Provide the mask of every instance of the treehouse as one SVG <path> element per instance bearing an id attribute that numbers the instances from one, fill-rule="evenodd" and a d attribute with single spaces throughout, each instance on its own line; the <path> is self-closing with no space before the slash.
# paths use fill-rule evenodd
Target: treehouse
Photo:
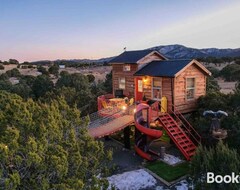
<path id="1" fill-rule="evenodd" d="M 194 155 L 197 147 L 201 141 L 201 138 L 197 132 L 186 119 L 182 114 L 191 112 L 196 110 L 197 100 L 199 97 L 206 94 L 206 80 L 211 74 L 203 65 L 196 60 L 185 59 L 173 60 L 168 60 L 157 51 L 149 50 L 143 50 L 139 51 L 126 51 L 111 60 L 112 70 L 113 94 L 103 95 L 98 97 L 98 112 L 90 115 L 89 134 L 95 138 L 100 138 L 114 133 L 123 129 L 125 142 L 125 147 L 130 147 L 129 132 L 129 125 L 135 124 L 135 151 L 142 157 L 148 160 L 155 160 L 159 153 L 152 150 L 150 146 L 158 140 L 161 139 L 164 133 L 168 135 L 188 161 Z"/>
<path id="2" fill-rule="evenodd" d="M 149 50 L 141 50 L 139 51 L 126 51 L 121 54 L 110 61 L 111 66 L 112 64 L 113 95 L 118 96 L 120 91 L 125 97 L 134 98 L 136 102 L 140 102 L 143 100 L 153 100 L 160 101 L 162 97 L 166 97 L 167 101 L 168 109 L 174 110 L 174 107 L 182 113 L 187 113 L 195 110 L 196 108 L 197 99 L 201 96 L 206 94 L 206 78 L 212 74 L 197 60 L 183 59 L 169 60 L 167 59 L 157 51 Z"/>

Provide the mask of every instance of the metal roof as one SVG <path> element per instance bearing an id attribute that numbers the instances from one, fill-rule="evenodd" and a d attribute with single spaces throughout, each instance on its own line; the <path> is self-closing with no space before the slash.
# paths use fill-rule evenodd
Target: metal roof
<path id="1" fill-rule="evenodd" d="M 192 61 L 189 59 L 182 59 L 180 60 L 169 60 L 157 61 L 153 61 L 148 64 L 136 72 L 134 75 L 139 76 L 145 76 L 143 75 L 158 77 L 175 77 L 175 74 L 179 72 L 181 70 Z"/>
<path id="2" fill-rule="evenodd" d="M 135 51 L 126 51 L 121 54 L 118 56 L 109 61 L 111 63 L 136 63 L 141 59 L 152 52 L 154 52 L 154 50 L 137 50 Z"/>

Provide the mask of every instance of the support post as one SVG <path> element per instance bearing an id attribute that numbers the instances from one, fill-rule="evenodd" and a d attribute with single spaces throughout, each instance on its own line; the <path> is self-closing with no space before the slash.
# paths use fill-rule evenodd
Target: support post
<path id="1" fill-rule="evenodd" d="M 130 126 L 129 126 L 125 128 L 124 127 L 123 133 L 124 131 L 124 145 L 126 149 L 130 149 L 131 148 L 130 141 Z"/>

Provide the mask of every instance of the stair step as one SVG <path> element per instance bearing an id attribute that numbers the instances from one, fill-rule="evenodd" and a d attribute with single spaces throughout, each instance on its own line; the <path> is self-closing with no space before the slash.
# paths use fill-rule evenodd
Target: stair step
<path id="1" fill-rule="evenodd" d="M 181 137 L 175 136 L 174 137 L 178 144 L 179 144 L 179 141 L 187 141 L 189 140 L 185 137 Z"/>
<path id="2" fill-rule="evenodd" d="M 168 118 L 173 119 L 171 117 L 167 116 L 163 116 L 159 118 L 164 119 L 170 119 Z"/>
<path id="3" fill-rule="evenodd" d="M 175 137 L 180 138 L 182 139 L 187 137 L 182 133 L 183 134 L 181 134 L 178 136 Z"/>
<path id="4" fill-rule="evenodd" d="M 161 121 L 165 123 L 170 123 L 170 122 L 174 123 L 174 121 L 173 120 L 166 119 L 162 120 Z"/>
<path id="5" fill-rule="evenodd" d="M 194 154 L 195 156 L 195 151 L 192 152 L 187 155 L 190 157 L 192 157 Z"/>
<path id="6" fill-rule="evenodd" d="M 168 130 L 170 131 L 169 132 L 173 133 L 176 132 L 174 133 L 178 132 L 178 133 L 183 131 L 173 128 Z"/>
<path id="7" fill-rule="evenodd" d="M 168 118 L 163 118 L 165 119 L 161 119 L 161 121 L 166 122 L 174 121 L 172 119 Z"/>
<path id="8" fill-rule="evenodd" d="M 177 118 L 173 118 L 171 115 L 167 114 L 165 115 L 161 115 L 159 116 L 159 120 L 162 124 L 163 126 L 170 136 L 178 146 L 183 155 L 185 156 L 187 160 L 191 160 L 190 159 L 195 153 L 197 148 L 193 142 L 192 142 L 187 134 L 192 133 L 181 128 L 182 124 L 181 119 L 180 120 Z"/>
<path id="9" fill-rule="evenodd" d="M 195 151 L 196 147 L 194 145 L 193 147 L 185 148 L 183 149 L 188 153 L 192 153 L 190 152 Z"/>
<path id="10" fill-rule="evenodd" d="M 172 132 L 174 133 L 170 133 L 174 136 L 179 137 L 180 135 L 184 135 L 183 134 L 182 132 Z"/>
<path id="11" fill-rule="evenodd" d="M 179 141 L 178 140 L 178 144 L 183 145 L 181 144 L 185 144 L 191 142 L 187 139 L 184 139 Z"/>
<path id="12" fill-rule="evenodd" d="M 177 125 L 169 124 L 168 124 L 164 126 L 166 126 L 166 128 L 174 127 L 175 128 L 179 128 L 175 126 Z"/>
<path id="13" fill-rule="evenodd" d="M 189 142 L 181 143 L 183 144 L 179 143 L 181 147 L 184 147 L 182 148 L 187 147 L 194 147 L 196 146 L 192 143 L 188 141 Z"/>

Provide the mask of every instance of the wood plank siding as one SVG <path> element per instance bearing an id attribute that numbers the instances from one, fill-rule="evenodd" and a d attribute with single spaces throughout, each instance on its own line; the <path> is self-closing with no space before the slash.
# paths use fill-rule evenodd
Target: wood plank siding
<path id="1" fill-rule="evenodd" d="M 193 64 L 193 65 L 190 66 L 176 78 L 164 77 L 160 77 L 162 80 L 162 97 L 164 96 L 167 98 L 168 110 L 173 108 L 172 107 L 173 102 L 174 104 L 179 111 L 183 113 L 187 113 L 196 110 L 197 100 L 199 97 L 206 94 L 206 75 Z M 147 99 L 153 99 L 152 88 L 152 77 L 146 76 L 142 77 L 144 82 L 143 83 L 144 86 L 143 91 Z M 186 82 L 187 78 L 194 78 L 195 80 L 194 98 L 190 100 L 187 100 L 187 95 Z M 172 89 L 172 85 L 173 87 L 173 92 Z"/>
<path id="2" fill-rule="evenodd" d="M 172 78 L 162 77 L 157 77 L 162 79 L 162 97 L 165 96 L 167 98 L 168 108 L 169 109 L 173 108 L 172 107 L 172 97 L 171 82 Z M 146 76 L 148 77 L 143 77 L 143 83 L 144 87 L 143 89 L 144 95 L 145 95 L 147 99 L 152 99 L 154 98 L 152 92 L 152 83 L 153 77 L 152 77 Z"/>
<path id="3" fill-rule="evenodd" d="M 142 65 L 146 65 L 145 64 L 150 62 L 154 60 L 164 60 L 158 55 L 160 54 L 154 53 L 152 54 L 147 56 L 141 59 L 137 62 L 140 68 Z"/>
<path id="4" fill-rule="evenodd" d="M 179 76 L 175 78 L 174 89 L 174 103 L 176 107 L 180 112 L 185 113 L 190 112 L 194 110 L 196 110 L 197 100 L 199 97 L 206 94 L 206 75 L 194 64 L 190 66 L 185 70 Z M 187 100 L 186 91 L 186 82 L 187 78 L 195 78 L 195 82 L 194 97 L 192 100 Z"/>
<path id="5" fill-rule="evenodd" d="M 113 64 L 112 67 L 112 72 L 113 88 L 113 92 L 114 94 L 115 90 L 119 89 L 119 79 L 121 78 L 125 78 L 125 85 L 124 94 L 129 96 L 130 97 L 134 97 L 134 91 L 135 87 L 134 82 L 134 74 L 137 70 L 138 66 L 137 64 L 129 64 L 130 66 L 130 71 L 124 71 L 124 65 L 129 65 L 127 64 Z"/>
<path id="6" fill-rule="evenodd" d="M 159 54 L 155 53 L 151 54 L 150 54 L 141 59 L 136 63 L 134 64 L 130 64 L 120 63 L 116 64 L 112 63 L 112 69 L 113 87 L 113 95 L 115 91 L 115 90 L 119 89 L 119 78 L 120 78 L 124 77 L 126 82 L 125 85 L 124 94 L 130 97 L 134 97 L 135 93 L 135 89 L 134 74 L 139 68 L 140 65 L 143 65 L 150 62 L 154 60 L 162 60 L 162 58 Z M 130 71 L 124 71 L 124 65 L 130 65 Z"/>
<path id="7" fill-rule="evenodd" d="M 134 56 L 121 54 L 120 57 L 126 58 L 127 55 L 128 59 L 119 59 L 119 62 L 112 62 L 113 94 L 125 84 L 125 88 L 123 90 L 124 94 L 130 98 L 133 97 L 138 101 L 144 96 L 148 99 L 160 100 L 160 97 L 166 97 L 167 99 L 168 110 L 173 110 L 173 105 L 182 113 L 187 113 L 196 110 L 198 98 L 206 94 L 206 80 L 211 74 L 202 64 L 195 60 L 167 60 L 161 55 L 154 51 L 147 54 L 143 54 L 139 59 L 139 52 L 133 51 Z M 152 77 L 154 76 L 168 76 L 166 77 Z M 164 60 L 157 62 L 151 62 L 157 60 Z M 139 84 L 135 88 L 135 82 Z M 153 80 L 155 85 L 153 88 Z M 126 80 L 119 80 L 123 78 Z M 135 72 L 137 76 L 134 76 Z M 132 59 L 137 57 L 137 59 Z"/>

